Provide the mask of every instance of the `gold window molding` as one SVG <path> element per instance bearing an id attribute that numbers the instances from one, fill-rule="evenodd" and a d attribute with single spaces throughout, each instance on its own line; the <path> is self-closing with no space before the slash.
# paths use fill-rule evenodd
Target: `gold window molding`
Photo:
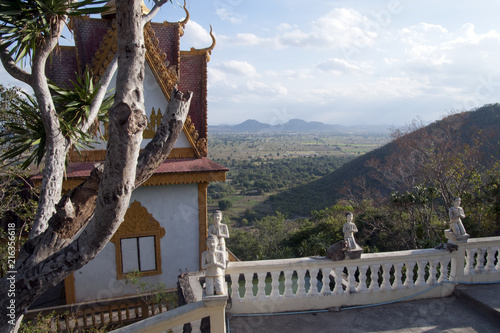
<path id="1" fill-rule="evenodd" d="M 165 236 L 165 229 L 160 224 L 138 201 L 134 201 L 130 206 L 125 215 L 123 222 L 110 240 L 115 246 L 115 252 L 117 275 L 117 279 L 123 279 L 127 277 L 127 274 L 123 272 L 123 267 L 122 248 L 121 241 L 124 239 L 137 238 L 154 236 L 155 258 L 156 269 L 147 271 L 140 272 L 140 276 L 149 276 L 162 274 L 161 263 L 161 255 L 160 240 Z"/>

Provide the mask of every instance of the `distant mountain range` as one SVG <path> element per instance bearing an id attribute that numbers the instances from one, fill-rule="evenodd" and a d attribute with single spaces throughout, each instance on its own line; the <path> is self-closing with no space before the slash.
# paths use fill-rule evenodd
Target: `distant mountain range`
<path id="1" fill-rule="evenodd" d="M 364 185 L 370 188 L 375 188 L 384 191 L 388 194 L 391 186 L 378 180 L 369 175 L 374 170 L 367 165 L 368 160 L 377 160 L 383 165 L 390 156 L 398 153 L 400 147 L 393 141 L 381 147 L 367 153 L 345 164 L 338 169 L 320 179 L 307 184 L 292 188 L 277 194 L 273 199 L 273 208 L 279 212 L 291 215 L 306 216 L 313 210 L 319 210 L 334 205 L 336 201 L 343 198 L 342 189 L 356 187 L 356 179 L 362 176 L 366 176 Z M 481 132 L 489 133 L 483 143 L 484 147 L 490 147 L 486 155 L 491 157 L 487 161 L 494 162 L 500 160 L 500 104 L 495 104 L 484 106 L 476 110 L 450 116 L 444 119 L 431 124 L 410 135 L 417 135 L 428 133 L 440 133 L 441 128 L 445 128 L 447 122 L 455 123 L 462 138 L 464 150 L 470 145 L 475 133 Z M 484 166 L 488 168 L 493 165 Z"/>
<path id="2" fill-rule="evenodd" d="M 213 126 L 209 125 L 208 129 L 210 133 L 295 133 L 304 133 L 315 132 L 330 133 L 353 134 L 380 134 L 387 135 L 389 132 L 389 125 L 369 125 L 365 126 L 361 125 L 352 126 L 334 125 L 327 124 L 320 122 L 309 122 L 298 119 L 293 119 L 283 124 L 275 125 L 265 124 L 253 119 L 249 119 L 238 125 L 221 125 Z"/>

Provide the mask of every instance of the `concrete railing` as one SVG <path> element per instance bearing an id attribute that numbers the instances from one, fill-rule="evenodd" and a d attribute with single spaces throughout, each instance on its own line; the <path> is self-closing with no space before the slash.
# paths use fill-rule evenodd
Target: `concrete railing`
<path id="1" fill-rule="evenodd" d="M 183 328 L 185 324 L 191 324 L 191 332 L 201 332 L 201 322 L 203 318 L 210 317 L 210 332 L 215 333 L 223 333 L 226 331 L 225 324 L 225 309 L 227 300 L 227 296 L 214 296 L 204 297 L 202 301 L 191 303 L 127 326 L 113 331 L 115 333 L 132 333 L 175 332 L 183 332 Z"/>
<path id="2" fill-rule="evenodd" d="M 230 262 L 225 273 L 230 276 L 229 289 L 231 300 L 228 313 L 266 313 L 320 309 L 344 306 L 374 304 L 412 297 L 411 299 L 449 296 L 453 291 L 455 283 L 466 282 L 491 282 L 500 280 L 500 263 L 499 257 L 500 237 L 469 239 L 468 243 L 460 244 L 457 251 L 430 249 L 368 254 L 363 254 L 361 259 L 337 261 L 321 258 L 306 258 L 241 262 Z"/>

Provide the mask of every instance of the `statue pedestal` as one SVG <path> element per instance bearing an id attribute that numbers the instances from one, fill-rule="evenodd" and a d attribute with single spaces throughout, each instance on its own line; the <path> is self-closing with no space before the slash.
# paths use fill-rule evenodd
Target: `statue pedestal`
<path id="1" fill-rule="evenodd" d="M 357 248 L 352 250 L 348 250 L 344 252 L 345 258 L 346 259 L 360 259 L 363 252 L 363 250 L 362 248 L 358 246 Z"/>
<path id="2" fill-rule="evenodd" d="M 467 243 L 467 242 L 469 238 L 471 236 L 467 234 L 458 236 L 455 234 L 450 230 L 445 230 L 444 233 L 445 233 L 445 237 L 448 239 L 448 243 L 455 245 L 460 244 Z"/>
<path id="3" fill-rule="evenodd" d="M 347 241 L 340 241 L 332 245 L 331 245 L 327 252 L 326 257 L 334 261 L 341 261 L 347 259 L 360 259 L 363 252 L 363 250 L 358 244 L 355 249 L 351 249 L 351 250 L 347 248 Z"/>

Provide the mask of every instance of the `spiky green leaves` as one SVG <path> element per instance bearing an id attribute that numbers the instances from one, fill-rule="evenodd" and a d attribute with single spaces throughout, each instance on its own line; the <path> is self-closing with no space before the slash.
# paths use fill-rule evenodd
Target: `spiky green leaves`
<path id="1" fill-rule="evenodd" d="M 24 93 L 15 97 L 11 102 L 11 107 L 3 111 L 6 120 L 2 125 L 4 130 L 0 134 L 0 146 L 4 147 L 4 152 L 0 156 L 0 160 L 5 163 L 21 161 L 22 168 L 26 168 L 33 163 L 40 165 L 45 152 L 46 136 L 36 99 L 28 94 Z M 107 122 L 107 111 L 113 103 L 113 96 L 111 95 L 105 99 L 101 105 L 98 116 L 91 131 L 85 132 L 80 129 L 82 124 L 88 121 L 90 104 L 94 99 L 98 89 L 93 83 L 91 76 L 87 70 L 83 76 L 78 78 L 76 82 L 72 82 L 72 87 L 66 88 L 51 83 L 50 86 L 59 120 L 61 132 L 73 145 L 76 150 L 84 148 L 92 148 L 99 130 L 99 122 Z"/>
<path id="2" fill-rule="evenodd" d="M 54 30 L 61 22 L 66 20 L 70 16 L 78 16 L 88 14 L 100 13 L 108 9 L 107 7 L 95 6 L 107 2 L 103 0 L 87 0 L 81 1 L 59 0 L 0 0 L 0 51 L 9 50 L 9 54 L 16 63 L 28 55 L 30 59 L 37 47 L 44 43 L 44 40 L 53 36 Z"/>

